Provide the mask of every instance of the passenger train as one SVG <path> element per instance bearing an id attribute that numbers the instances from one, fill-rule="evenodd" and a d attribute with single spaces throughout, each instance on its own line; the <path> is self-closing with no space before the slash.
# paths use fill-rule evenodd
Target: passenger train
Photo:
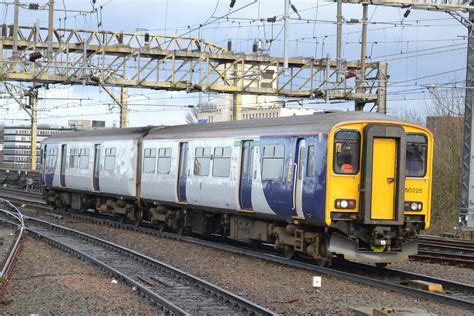
<path id="1" fill-rule="evenodd" d="M 45 199 L 52 205 L 69 209 L 109 213 L 139 223 L 144 217 L 164 229 L 193 234 L 218 234 L 238 241 L 272 243 L 289 257 L 298 254 L 309 255 L 322 265 L 329 265 L 334 255 L 353 261 L 384 264 L 405 260 L 417 251 L 417 234 L 430 226 L 430 213 L 433 151 L 433 136 L 426 128 L 377 113 L 339 112 L 269 119 L 159 127 L 78 130 L 50 137 L 42 142 L 42 177 Z"/>

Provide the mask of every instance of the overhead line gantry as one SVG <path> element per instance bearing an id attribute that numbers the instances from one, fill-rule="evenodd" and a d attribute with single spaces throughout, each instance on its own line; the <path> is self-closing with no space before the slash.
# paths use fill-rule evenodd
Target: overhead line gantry
<path id="1" fill-rule="evenodd" d="M 230 52 L 223 47 L 196 38 L 154 35 L 147 33 L 135 33 L 72 29 L 53 29 L 51 25 L 47 28 L 32 26 L 2 25 L 0 35 L 0 79 L 4 82 L 32 82 L 34 89 L 50 84 L 101 86 L 120 107 L 120 127 L 126 127 L 128 119 L 127 97 L 129 88 L 140 88 L 173 91 L 224 93 L 233 94 L 233 120 L 239 120 L 242 116 L 242 95 L 247 94 L 322 99 L 328 102 L 334 100 L 351 100 L 364 103 L 376 103 L 379 111 L 385 112 L 387 65 L 382 62 L 367 64 L 365 68 L 363 88 L 359 82 L 357 92 L 355 79 L 359 74 L 360 62 L 346 62 L 342 65 L 345 76 L 340 76 L 340 62 L 331 59 L 289 58 L 287 71 L 283 71 L 284 59 L 255 54 L 242 54 Z M 37 100 L 31 100 L 30 113 L 36 113 Z M 120 87 L 120 96 L 116 96 L 110 87 Z M 29 89 L 30 100 L 38 95 Z M 35 151 L 32 150 L 32 161 L 36 160 Z M 36 141 L 32 139 L 32 149 L 36 146 Z M 32 126 L 37 121 L 32 119 Z"/>

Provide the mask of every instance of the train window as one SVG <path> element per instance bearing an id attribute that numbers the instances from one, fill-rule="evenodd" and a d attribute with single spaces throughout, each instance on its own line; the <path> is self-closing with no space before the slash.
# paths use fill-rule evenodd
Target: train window
<path id="1" fill-rule="evenodd" d="M 312 177 L 314 176 L 315 168 L 315 146 L 313 145 L 309 145 L 311 146 L 308 146 L 307 159 L 306 177 Z"/>
<path id="2" fill-rule="evenodd" d="M 355 131 L 344 130 L 336 133 L 334 143 L 334 172 L 338 174 L 357 174 L 359 170 L 360 148 L 360 136 L 359 132 Z"/>
<path id="3" fill-rule="evenodd" d="M 77 148 L 72 148 L 70 149 L 69 164 L 68 168 L 77 168 L 78 166 L 79 155 L 78 150 Z"/>
<path id="4" fill-rule="evenodd" d="M 284 145 L 269 145 L 263 147 L 262 176 L 262 180 L 276 180 L 281 179 L 283 175 L 284 165 L 284 155 L 285 149 Z"/>
<path id="5" fill-rule="evenodd" d="M 424 177 L 426 173 L 427 147 L 427 139 L 425 135 L 421 134 L 407 134 L 406 149 L 406 176 L 411 177 Z"/>
<path id="6" fill-rule="evenodd" d="M 153 173 L 155 172 L 156 158 L 157 154 L 155 148 L 145 148 L 144 150 L 143 169 L 143 173 Z"/>
<path id="7" fill-rule="evenodd" d="M 116 148 L 106 148 L 105 150 L 104 165 L 104 169 L 107 170 L 111 170 L 111 171 L 115 169 L 116 155 Z"/>
<path id="8" fill-rule="evenodd" d="M 214 150 L 213 166 L 212 175 L 215 177 L 228 177 L 230 174 L 231 148 L 229 147 L 216 147 Z"/>
<path id="9" fill-rule="evenodd" d="M 209 174 L 211 155 L 211 148 L 197 147 L 195 151 L 194 168 L 194 175 L 204 176 L 208 176 Z"/>
<path id="10" fill-rule="evenodd" d="M 89 155 L 90 153 L 89 148 L 82 148 L 81 150 L 80 148 L 79 161 L 79 168 L 82 169 L 88 169 L 89 167 Z"/>
<path id="11" fill-rule="evenodd" d="M 47 167 L 50 168 L 54 168 L 56 167 L 57 155 L 58 155 L 57 150 L 56 148 L 52 148 L 48 150 Z"/>
<path id="12" fill-rule="evenodd" d="M 157 172 L 160 174 L 167 174 L 170 172 L 171 160 L 171 148 L 160 148 L 158 154 L 158 165 Z"/>

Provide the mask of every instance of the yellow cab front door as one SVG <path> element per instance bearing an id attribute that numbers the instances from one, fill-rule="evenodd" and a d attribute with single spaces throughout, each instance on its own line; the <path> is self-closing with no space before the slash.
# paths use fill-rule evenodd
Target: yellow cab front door
<path id="1" fill-rule="evenodd" d="M 395 190 L 396 184 L 397 140 L 392 138 L 373 138 L 372 181 L 371 208 L 371 220 L 394 220 L 395 216 Z"/>

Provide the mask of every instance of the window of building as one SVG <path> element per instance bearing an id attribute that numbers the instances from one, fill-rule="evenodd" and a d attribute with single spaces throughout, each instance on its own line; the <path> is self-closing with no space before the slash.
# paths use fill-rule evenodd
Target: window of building
<path id="1" fill-rule="evenodd" d="M 171 148 L 160 148 L 158 152 L 158 166 L 157 170 L 159 174 L 167 174 L 170 172 L 171 158 Z"/>
<path id="2" fill-rule="evenodd" d="M 426 173 L 427 149 L 427 139 L 425 135 L 421 134 L 407 134 L 406 149 L 406 176 L 411 177 L 424 177 Z"/>
<path id="3" fill-rule="evenodd" d="M 195 151 L 194 168 L 194 175 L 204 176 L 208 176 L 209 174 L 211 155 L 211 148 L 197 147 Z"/>
<path id="4" fill-rule="evenodd" d="M 156 158 L 156 149 L 154 148 L 145 148 L 144 151 L 143 170 L 144 173 L 153 173 L 155 172 Z"/>
<path id="5" fill-rule="evenodd" d="M 309 145 L 311 146 L 308 146 L 307 159 L 306 177 L 312 177 L 314 176 L 315 168 L 315 146 L 313 145 Z"/>
<path id="6" fill-rule="evenodd" d="M 80 148 L 79 161 L 79 168 L 82 169 L 88 169 L 89 167 L 89 158 L 90 152 L 89 148 L 82 148 L 81 150 Z"/>
<path id="7" fill-rule="evenodd" d="M 116 148 L 107 148 L 105 149 L 104 168 L 106 170 L 115 170 L 116 152 Z"/>
<path id="8" fill-rule="evenodd" d="M 230 174 L 231 148 L 229 147 L 217 147 L 214 149 L 213 166 L 212 175 L 215 177 L 228 177 Z"/>
<path id="9" fill-rule="evenodd" d="M 79 157 L 79 153 L 77 148 L 72 148 L 70 149 L 69 164 L 69 168 L 77 168 L 78 166 Z"/>
<path id="10" fill-rule="evenodd" d="M 263 151 L 262 174 L 262 180 L 276 180 L 281 179 L 283 175 L 284 165 L 284 159 L 285 149 L 284 145 L 268 145 L 264 147 Z"/>
<path id="11" fill-rule="evenodd" d="M 359 132 L 355 131 L 346 130 L 342 130 L 335 133 L 334 148 L 334 164 L 333 168 L 335 173 L 340 174 L 357 174 L 359 170 L 360 148 L 360 136 Z"/>

